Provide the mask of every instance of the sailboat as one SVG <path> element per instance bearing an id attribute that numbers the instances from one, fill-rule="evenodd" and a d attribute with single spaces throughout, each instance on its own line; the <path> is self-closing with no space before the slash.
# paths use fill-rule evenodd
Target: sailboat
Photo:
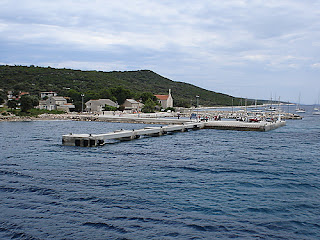
<path id="1" fill-rule="evenodd" d="M 254 108 L 250 111 L 258 113 L 256 112 L 262 112 L 262 110 L 257 107 L 257 100 L 256 98 Z"/>
<path id="2" fill-rule="evenodd" d="M 295 111 L 297 112 L 295 113 L 305 113 L 306 112 L 305 109 L 301 108 L 300 105 L 300 93 L 299 95 L 299 99 L 297 107 Z"/>
<path id="3" fill-rule="evenodd" d="M 272 95 L 271 98 L 269 107 L 267 107 L 266 106 L 265 111 L 273 111 L 271 112 L 278 110 L 276 108 L 271 105 L 273 104 Z"/>
<path id="4" fill-rule="evenodd" d="M 315 104 L 313 111 L 314 109 L 313 114 L 314 115 L 320 115 L 319 102 L 319 96 L 318 98 L 318 102 L 319 103 Z"/>

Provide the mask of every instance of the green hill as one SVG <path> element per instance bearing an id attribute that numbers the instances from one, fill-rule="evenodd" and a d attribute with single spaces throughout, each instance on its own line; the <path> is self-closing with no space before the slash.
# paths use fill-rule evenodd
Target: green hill
<path id="1" fill-rule="evenodd" d="M 115 88 L 120 86 L 131 91 L 132 97 L 137 98 L 144 92 L 150 92 L 154 94 L 168 94 L 168 89 L 172 89 L 172 94 L 175 106 L 190 106 L 191 103 L 195 104 L 196 100 L 196 95 L 199 95 L 200 105 L 205 106 L 232 105 L 232 96 L 207 90 L 187 83 L 173 81 L 161 76 L 150 70 L 128 71 L 121 72 L 117 71 L 110 72 L 94 71 L 85 71 L 66 69 L 57 69 L 49 67 L 19 66 L 14 66 L 2 65 L 0 68 L 0 88 L 4 90 L 26 91 L 33 95 L 38 95 L 42 91 L 55 91 L 62 96 L 77 96 L 81 93 L 85 94 L 86 100 L 89 98 L 96 98 L 107 97 L 110 88 Z M 239 106 L 240 99 L 235 97 L 234 104 Z"/>

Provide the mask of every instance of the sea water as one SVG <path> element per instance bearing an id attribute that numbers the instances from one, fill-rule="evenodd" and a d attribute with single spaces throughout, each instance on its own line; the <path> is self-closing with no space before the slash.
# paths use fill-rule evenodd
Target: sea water
<path id="1" fill-rule="evenodd" d="M 146 126 L 139 124 L 96 122 L 58 121 L 0 122 L 0 239 L 235 239 L 320 239 L 320 117 L 306 114 L 303 120 L 288 121 L 286 126 L 269 132 L 249 132 L 206 129 L 156 137 L 146 137 L 132 141 L 111 143 L 103 146 L 90 148 L 63 146 L 61 143 L 62 135 L 70 133 L 104 133 L 119 129 L 138 129 Z"/>

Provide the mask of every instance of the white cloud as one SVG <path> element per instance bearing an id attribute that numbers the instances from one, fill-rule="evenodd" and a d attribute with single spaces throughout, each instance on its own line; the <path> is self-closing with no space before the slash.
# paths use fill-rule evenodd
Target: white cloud
<path id="1" fill-rule="evenodd" d="M 320 68 L 320 63 L 315 63 L 310 66 L 313 68 Z"/>
<path id="2" fill-rule="evenodd" d="M 160 73 L 180 78 L 173 80 L 187 81 L 196 84 L 199 78 L 202 86 L 215 90 L 215 82 L 219 81 L 223 90 L 233 89 L 240 77 L 244 85 L 251 85 L 251 81 L 259 76 L 269 76 L 274 79 L 286 79 L 288 85 L 293 84 L 290 73 L 295 71 L 296 75 L 311 74 L 305 70 L 311 67 L 315 69 L 319 68 L 318 58 L 320 34 L 318 30 L 320 26 L 319 17 L 320 2 L 315 0 L 279 0 L 232 0 L 228 1 L 214 0 L 184 1 L 158 0 L 123 0 L 113 1 L 109 0 L 53 1 L 31 0 L 1 0 L 0 5 L 0 41 L 3 47 L 2 63 L 26 63 L 45 66 L 47 64 L 54 67 L 65 67 L 104 70 L 124 70 L 149 67 L 162 72 Z M 308 79 L 317 79 L 316 75 L 308 75 Z"/>
<path id="3" fill-rule="evenodd" d="M 259 55 L 246 55 L 242 57 L 244 60 L 257 61 L 265 61 L 269 59 L 270 59 L 270 57 L 266 55 L 261 55 L 261 54 Z"/>

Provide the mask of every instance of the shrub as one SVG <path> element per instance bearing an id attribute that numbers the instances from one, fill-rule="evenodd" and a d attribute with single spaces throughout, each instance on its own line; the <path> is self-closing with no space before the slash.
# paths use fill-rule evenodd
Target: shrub
<path id="1" fill-rule="evenodd" d="M 117 109 L 118 108 L 113 106 L 107 105 L 105 105 L 104 110 L 105 111 L 116 111 Z"/>

